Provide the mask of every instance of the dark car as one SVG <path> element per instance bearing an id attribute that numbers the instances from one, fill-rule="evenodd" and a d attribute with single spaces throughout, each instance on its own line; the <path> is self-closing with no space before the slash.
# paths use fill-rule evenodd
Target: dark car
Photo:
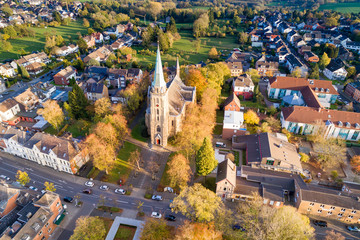
<path id="1" fill-rule="evenodd" d="M 165 218 L 166 220 L 171 221 L 176 221 L 176 217 L 172 215 L 166 215 Z"/>
<path id="2" fill-rule="evenodd" d="M 236 224 L 232 226 L 232 228 L 234 231 L 237 230 L 245 231 L 245 228 L 244 228 L 238 224 Z"/>
<path id="3" fill-rule="evenodd" d="M 84 188 L 83 193 L 87 194 L 91 194 L 92 193 L 91 189 L 85 189 Z"/>
<path id="4" fill-rule="evenodd" d="M 325 221 L 318 220 L 314 220 L 313 223 L 315 226 L 323 227 L 327 227 L 327 222 Z"/>
<path id="5" fill-rule="evenodd" d="M 68 196 L 67 196 L 62 199 L 66 202 L 72 203 L 73 202 L 73 198 Z"/>

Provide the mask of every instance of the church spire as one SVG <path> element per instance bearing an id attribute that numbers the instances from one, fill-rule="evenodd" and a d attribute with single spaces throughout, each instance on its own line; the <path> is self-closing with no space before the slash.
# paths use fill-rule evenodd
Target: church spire
<path id="1" fill-rule="evenodd" d="M 176 76 L 180 77 L 180 71 L 179 60 L 177 56 L 176 69 Z"/>
<path id="2" fill-rule="evenodd" d="M 161 60 L 159 45 L 158 44 L 157 52 L 156 63 L 155 67 L 154 78 L 152 83 L 152 87 L 155 88 L 161 88 L 166 87 L 166 83 L 164 79 L 163 68 Z"/>

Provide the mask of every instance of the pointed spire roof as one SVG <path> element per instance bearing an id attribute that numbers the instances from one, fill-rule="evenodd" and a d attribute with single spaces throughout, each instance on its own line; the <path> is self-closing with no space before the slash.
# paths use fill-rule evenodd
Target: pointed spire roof
<path id="1" fill-rule="evenodd" d="M 164 79 L 163 68 L 160 53 L 159 45 L 158 44 L 157 53 L 155 69 L 154 78 L 152 83 L 152 87 L 159 88 L 166 87 L 166 83 Z"/>

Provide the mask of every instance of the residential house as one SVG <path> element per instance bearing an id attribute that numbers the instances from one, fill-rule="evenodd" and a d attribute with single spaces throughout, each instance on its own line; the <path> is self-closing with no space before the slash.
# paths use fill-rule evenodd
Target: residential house
<path id="1" fill-rule="evenodd" d="M 6 87 L 5 80 L 0 77 L 0 93 L 4 92 L 5 90 L 6 92 Z"/>
<path id="2" fill-rule="evenodd" d="M 104 38 L 102 33 L 98 32 L 91 34 L 95 39 L 95 43 L 98 44 L 100 44 L 104 42 Z"/>
<path id="3" fill-rule="evenodd" d="M 132 83 L 133 82 L 137 82 L 138 84 L 141 80 L 143 76 L 143 73 L 141 69 L 139 68 L 131 68 L 127 70 L 126 80 Z"/>
<path id="4" fill-rule="evenodd" d="M 89 83 L 85 84 L 84 89 L 84 93 L 88 100 L 94 101 L 94 102 L 102 98 L 109 98 L 108 89 L 103 83 L 98 83 L 94 82 L 96 83 Z"/>
<path id="5" fill-rule="evenodd" d="M 28 111 L 34 109 L 39 103 L 39 98 L 32 92 L 30 87 L 29 87 L 22 93 L 13 98 L 15 100 L 22 105 L 23 109 L 25 109 L 25 111 Z"/>
<path id="6" fill-rule="evenodd" d="M 38 62 L 33 62 L 35 63 L 30 63 L 29 65 L 25 66 L 26 69 L 30 75 L 37 75 L 41 73 L 44 69 L 44 65 L 43 64 Z"/>
<path id="7" fill-rule="evenodd" d="M 224 199 L 226 199 L 232 196 L 236 187 L 236 166 L 231 160 L 227 159 L 226 160 L 218 164 L 217 170 L 216 185 L 216 195 L 223 198 Z"/>
<path id="8" fill-rule="evenodd" d="M 91 35 L 83 37 L 83 40 L 87 43 L 87 47 L 89 48 L 93 48 L 95 45 L 95 37 Z"/>
<path id="9" fill-rule="evenodd" d="M 16 201 L 20 194 L 20 190 L 16 188 L 9 187 L 2 184 L 0 184 L 0 202 L 2 203 L 0 209 L 0 217 L 3 218 L 13 210 L 17 207 Z"/>
<path id="10" fill-rule="evenodd" d="M 51 61 L 47 55 L 43 52 L 39 52 L 41 53 L 35 53 L 23 56 L 19 59 L 12 62 L 10 64 L 13 68 L 17 69 L 17 65 L 21 65 L 25 67 L 33 63 L 38 63 L 47 64 L 51 62 Z"/>
<path id="11" fill-rule="evenodd" d="M 243 74 L 243 75 L 236 77 L 233 78 L 232 88 L 233 92 L 237 95 L 236 96 L 242 95 L 244 99 L 250 99 L 253 97 L 254 89 L 255 86 L 252 80 L 250 75 L 246 74 Z"/>
<path id="12" fill-rule="evenodd" d="M 20 104 L 15 100 L 11 98 L 8 99 L 0 103 L 0 121 L 5 122 L 10 122 L 15 118 L 16 114 L 20 112 Z"/>
<path id="13" fill-rule="evenodd" d="M 58 49 L 57 48 L 56 55 L 59 56 L 66 56 L 70 54 L 78 52 L 79 49 L 77 45 L 71 44 L 68 46 L 64 46 Z"/>
<path id="14" fill-rule="evenodd" d="M 352 97 L 355 101 L 360 102 L 360 82 L 350 82 L 352 83 L 348 83 L 345 88 L 345 93 Z"/>
<path id="15" fill-rule="evenodd" d="M 117 39 L 114 43 L 111 44 L 111 49 L 114 51 L 120 49 L 125 46 L 125 41 L 122 39 L 121 38 Z"/>
<path id="16" fill-rule="evenodd" d="M 317 80 L 302 78 L 284 77 L 278 76 L 270 79 L 267 88 L 269 98 L 278 99 L 282 99 L 286 96 L 290 96 L 295 95 L 302 98 L 308 106 L 317 106 L 316 104 L 326 107 L 330 107 L 330 104 L 335 102 L 339 94 L 333 86 L 331 81 L 321 80 Z"/>
<path id="17" fill-rule="evenodd" d="M 244 135 L 246 132 L 246 128 L 244 125 L 244 118 L 242 110 L 241 112 L 240 102 L 239 98 L 234 94 L 236 93 L 233 93 L 225 100 L 224 105 L 224 117 L 223 124 L 222 137 L 223 139 L 227 139 L 229 140 L 234 136 Z"/>
<path id="18" fill-rule="evenodd" d="M 344 65 L 340 59 L 332 59 L 329 64 L 324 70 L 323 72 L 326 77 L 331 80 L 345 80 L 346 76 L 347 76 L 347 72 L 344 67 Z"/>
<path id="19" fill-rule="evenodd" d="M 113 86 L 114 88 L 118 88 L 125 89 L 126 87 L 126 81 L 127 69 L 116 69 L 112 68 L 107 70 L 107 77 L 105 81 L 106 82 L 108 82 L 107 86 Z"/>
<path id="20" fill-rule="evenodd" d="M 14 68 L 9 64 L 1 64 L 0 67 L 0 75 L 4 77 L 12 78 L 16 76 L 16 73 L 15 68 Z"/>
<path id="21" fill-rule="evenodd" d="M 291 73 L 297 69 L 299 68 L 301 70 L 301 74 L 302 76 L 306 76 L 308 72 L 308 67 L 302 63 L 299 59 L 292 54 L 290 54 L 285 57 L 285 64 L 287 68 L 288 68 Z"/>
<path id="22" fill-rule="evenodd" d="M 360 132 L 360 113 L 318 108 L 298 106 L 294 106 L 290 107 L 286 107 L 282 108 L 281 113 L 281 119 L 282 127 L 287 129 L 289 131 L 294 133 L 311 134 L 314 130 L 318 130 L 319 126 L 324 126 L 324 133 L 326 137 L 339 137 L 346 140 L 354 141 L 358 141 L 360 138 L 359 134 Z"/>
<path id="23" fill-rule="evenodd" d="M 282 171 L 300 174 L 303 172 L 300 160 L 300 155 L 298 154 L 296 146 L 290 143 L 285 135 L 278 133 L 261 133 L 257 134 L 240 136 L 233 137 L 232 142 L 232 147 L 235 149 L 240 149 L 246 151 L 246 165 L 268 169 L 276 171 Z"/>
<path id="24" fill-rule="evenodd" d="M 53 92 L 55 92 L 56 88 L 55 85 L 52 84 L 47 82 L 41 82 L 41 81 L 31 86 L 31 89 L 34 94 L 39 98 L 40 102 L 44 102 L 50 98 Z"/>
<path id="25" fill-rule="evenodd" d="M 243 69 L 242 62 L 240 61 L 226 61 L 226 65 L 229 67 L 231 74 L 232 77 L 239 76 L 243 73 Z"/>
<path id="26" fill-rule="evenodd" d="M 306 61 L 310 62 L 315 63 L 319 62 L 319 57 L 315 54 L 313 52 L 309 51 L 310 52 L 305 52 L 304 57 Z"/>
<path id="27" fill-rule="evenodd" d="M 357 42 L 353 41 L 355 42 L 347 41 L 349 42 L 345 42 L 344 47 L 347 49 L 356 51 L 360 52 L 360 42 Z"/>
<path id="28" fill-rule="evenodd" d="M 76 70 L 74 67 L 70 66 L 69 66 L 64 69 L 63 69 L 56 74 L 54 76 L 54 83 L 58 85 L 69 85 L 70 79 L 72 79 L 72 77 L 75 81 L 76 75 Z"/>
<path id="29" fill-rule="evenodd" d="M 263 57 L 256 62 L 255 67 L 258 72 L 260 76 L 266 76 L 271 77 L 278 74 L 279 73 L 278 66 L 279 68 L 279 63 L 277 62 L 270 62 L 266 61 Z"/>
<path id="30" fill-rule="evenodd" d="M 106 45 L 104 46 L 103 46 L 89 54 L 84 58 L 84 63 L 87 63 L 91 60 L 89 59 L 94 59 L 99 62 L 106 62 L 106 61 L 111 54 L 113 54 L 113 52 L 110 46 Z"/>
<path id="31" fill-rule="evenodd" d="M 342 46 L 339 47 L 338 58 L 342 59 L 346 61 L 352 59 L 353 57 L 352 51 L 351 53 L 349 50 Z"/>

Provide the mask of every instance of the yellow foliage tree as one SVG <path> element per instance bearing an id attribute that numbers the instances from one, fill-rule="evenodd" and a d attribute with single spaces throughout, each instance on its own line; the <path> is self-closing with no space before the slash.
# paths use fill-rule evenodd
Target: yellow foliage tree
<path id="1" fill-rule="evenodd" d="M 27 173 L 27 172 L 19 170 L 18 169 L 16 176 L 17 183 L 18 181 L 21 185 L 25 186 L 28 183 L 30 182 L 30 178 Z"/>
<path id="2" fill-rule="evenodd" d="M 253 125 L 258 125 L 260 121 L 260 120 L 257 114 L 252 110 L 248 110 L 244 115 L 244 120 L 246 124 Z"/>

